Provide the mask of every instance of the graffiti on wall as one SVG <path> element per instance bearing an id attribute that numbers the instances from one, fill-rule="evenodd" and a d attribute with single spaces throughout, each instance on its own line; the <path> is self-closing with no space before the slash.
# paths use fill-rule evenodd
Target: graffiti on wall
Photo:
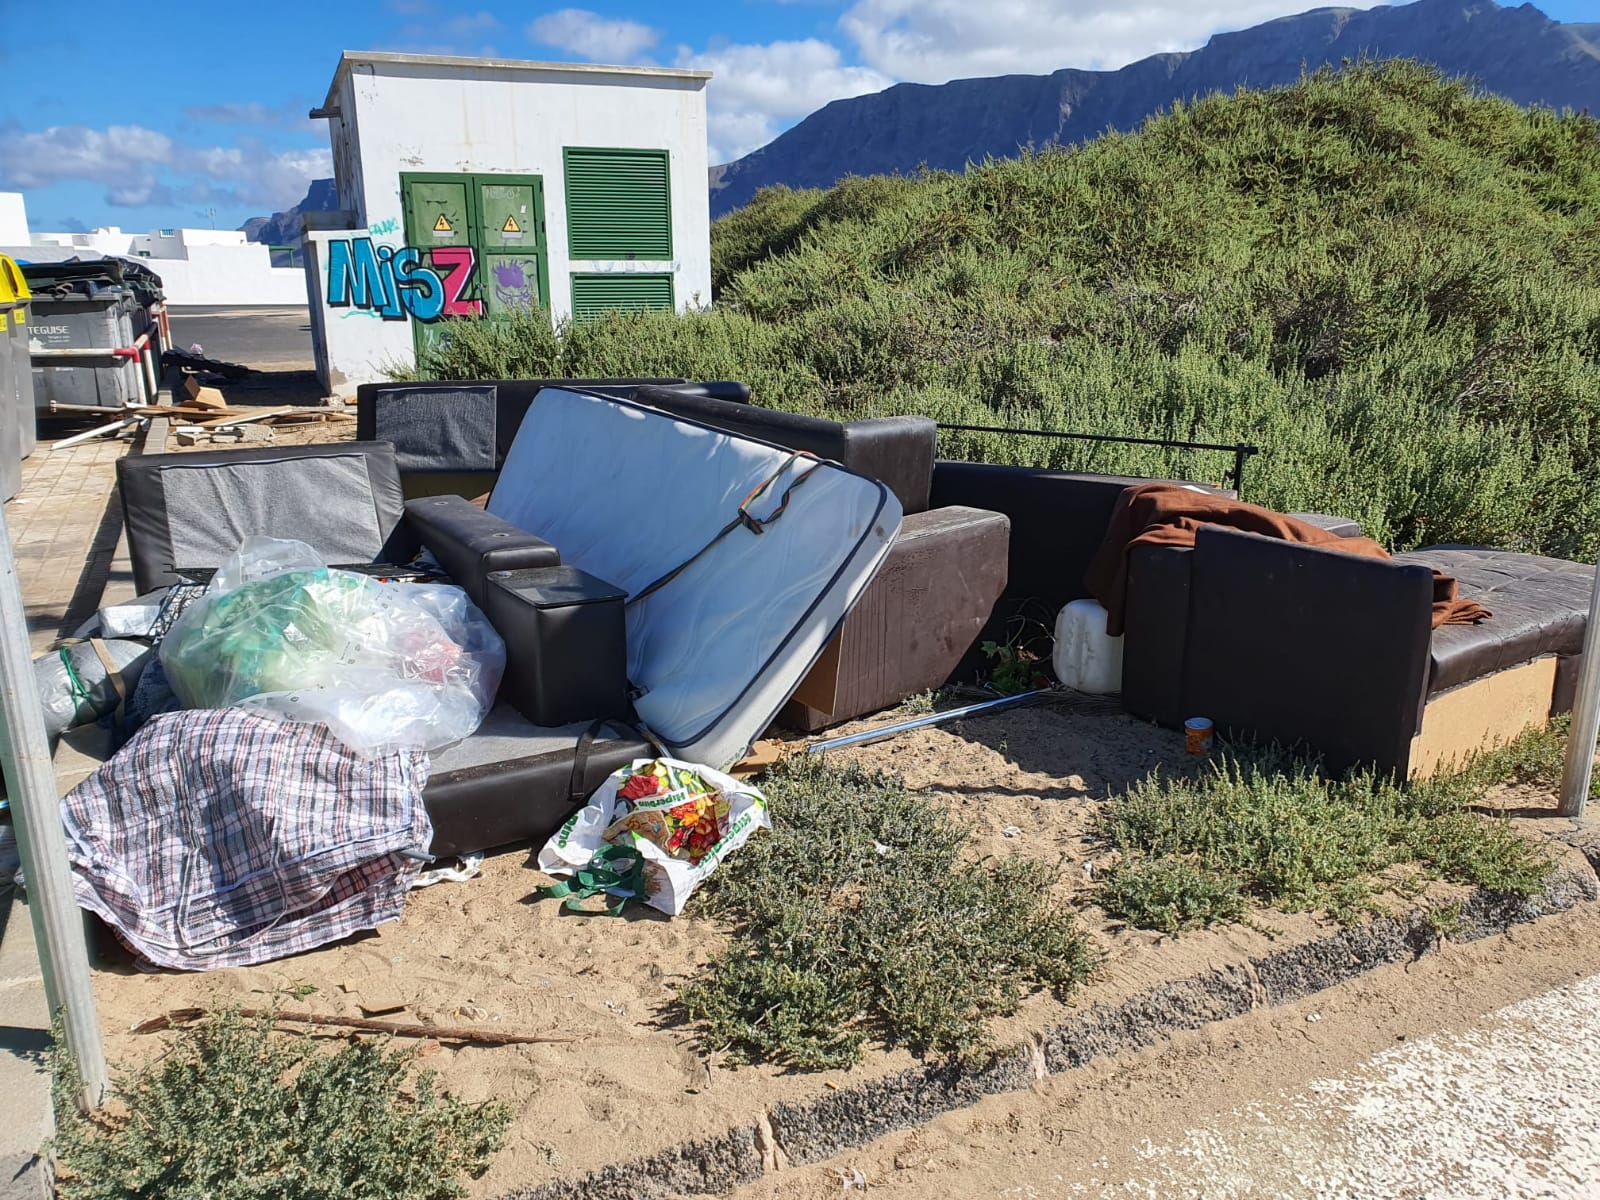
<path id="1" fill-rule="evenodd" d="M 476 251 L 471 247 L 440 247 L 427 252 L 431 259 L 423 261 L 424 251 L 416 247 L 377 245 L 370 236 L 332 240 L 328 244 L 328 274 L 326 300 L 329 307 L 363 311 L 389 321 L 416 320 L 427 323 L 447 317 L 482 315 L 482 301 L 463 299 L 476 271 Z"/>
<path id="2" fill-rule="evenodd" d="M 494 265 L 496 300 L 504 307 L 520 306 L 527 307 L 534 303 L 534 291 L 532 283 L 527 277 L 524 263 L 517 260 L 510 260 Z"/>

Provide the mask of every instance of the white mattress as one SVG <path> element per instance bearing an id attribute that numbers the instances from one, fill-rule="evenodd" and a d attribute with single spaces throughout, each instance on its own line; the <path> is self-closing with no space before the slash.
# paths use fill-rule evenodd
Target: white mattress
<path id="1" fill-rule="evenodd" d="M 627 607 L 629 681 L 642 691 L 635 704 L 639 719 L 677 757 L 720 767 L 739 759 L 791 695 L 884 560 L 901 522 L 901 507 L 886 486 L 826 461 L 792 491 L 786 511 L 759 535 L 741 524 L 660 589 Z M 626 589 L 630 598 L 701 551 L 738 513 L 742 501 L 765 481 L 780 476 L 746 511 L 763 522 L 777 508 L 787 487 L 818 460 L 622 400 L 546 387 L 538 393 L 519 429 L 488 505 L 489 511 L 556 545 L 562 561 Z"/>

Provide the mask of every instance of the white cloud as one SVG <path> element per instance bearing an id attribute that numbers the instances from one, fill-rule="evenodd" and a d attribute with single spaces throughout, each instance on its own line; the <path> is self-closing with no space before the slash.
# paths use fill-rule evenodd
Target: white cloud
<path id="1" fill-rule="evenodd" d="M 487 9 L 447 16 L 425 0 L 390 4 L 391 10 L 414 19 L 400 27 L 386 45 L 402 52 L 449 56 L 498 57 L 497 47 L 489 39 L 503 28 L 499 19 Z"/>
<path id="2" fill-rule="evenodd" d="M 184 145 L 161 133 L 138 126 L 111 126 L 103 130 L 75 124 L 27 131 L 13 124 L 0 127 L 0 186 L 31 191 L 74 179 L 106 184 L 106 202 L 114 206 L 182 203 L 187 200 L 243 203 L 287 207 L 302 198 L 310 180 L 332 174 L 331 154 L 326 148 L 275 150 L 254 139 L 242 139 L 235 147 Z"/>
<path id="3" fill-rule="evenodd" d="M 858 0 L 840 17 L 839 28 L 853 42 L 863 63 L 898 79 L 935 83 L 961 78 L 1012 73 L 1047 73 L 1061 68 L 1114 69 L 1155 53 L 1196 48 L 1218 29 L 1238 29 L 1310 8 L 1309 0 L 993 0 L 980 5 L 966 0 Z"/>
<path id="4" fill-rule="evenodd" d="M 716 45 L 698 52 L 684 46 L 678 49 L 675 65 L 713 71 L 707 95 L 711 162 L 728 162 L 768 142 L 782 127 L 833 100 L 880 91 L 895 81 L 871 68 L 845 65 L 838 48 L 817 38 L 757 45 L 735 44 Z"/>
<path id="5" fill-rule="evenodd" d="M 660 39 L 659 31 L 633 20 L 606 18 L 588 10 L 568 8 L 546 14 L 533 21 L 526 29 L 530 39 L 588 60 L 618 64 L 631 64 L 645 51 L 654 46 Z"/>
<path id="6" fill-rule="evenodd" d="M 11 187 L 22 189 L 40 188 L 68 179 L 108 180 L 148 172 L 152 166 L 169 161 L 174 145 L 166 135 L 138 126 L 111 126 L 101 131 L 80 125 L 58 126 L 29 131 L 10 125 L 0 127 L 0 177 Z"/>

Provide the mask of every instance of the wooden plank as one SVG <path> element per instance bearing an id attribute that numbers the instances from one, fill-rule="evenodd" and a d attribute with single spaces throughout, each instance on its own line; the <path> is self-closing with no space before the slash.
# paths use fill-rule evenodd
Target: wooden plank
<path id="1" fill-rule="evenodd" d="M 229 416 L 196 423 L 202 428 L 209 429 L 219 429 L 233 425 L 262 420 L 286 414 L 294 411 L 293 405 L 277 408 L 263 409 L 244 416 Z"/>

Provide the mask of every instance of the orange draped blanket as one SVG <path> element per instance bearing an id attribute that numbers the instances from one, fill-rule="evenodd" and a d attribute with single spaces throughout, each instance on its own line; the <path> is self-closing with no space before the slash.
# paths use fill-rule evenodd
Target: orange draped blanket
<path id="1" fill-rule="evenodd" d="M 1134 545 L 1193 547 L 1199 526 L 1210 524 L 1367 557 L 1386 559 L 1391 557 L 1383 547 L 1364 537 L 1342 537 L 1278 512 L 1218 494 L 1197 491 L 1170 483 L 1152 483 L 1126 488 L 1113 510 L 1103 542 L 1087 569 L 1084 581 L 1090 592 L 1108 611 L 1108 632 L 1115 637 L 1123 632 L 1129 554 Z M 1435 570 L 1432 625 L 1471 624 L 1492 616 L 1489 611 L 1472 600 L 1460 598 L 1456 580 Z"/>

